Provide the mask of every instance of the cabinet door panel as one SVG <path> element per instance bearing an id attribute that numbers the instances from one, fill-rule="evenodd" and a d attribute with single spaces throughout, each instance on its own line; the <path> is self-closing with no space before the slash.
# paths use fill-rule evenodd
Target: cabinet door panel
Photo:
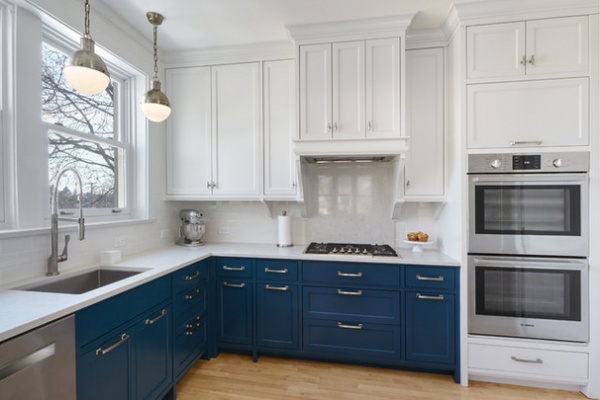
<path id="1" fill-rule="evenodd" d="M 406 118 L 407 134 L 410 138 L 409 150 L 406 155 L 405 174 L 405 196 L 444 196 L 444 67 L 443 48 L 431 49 L 410 50 L 406 52 Z"/>
<path id="2" fill-rule="evenodd" d="M 588 68 L 588 36 L 588 16 L 560 18 L 532 21 L 527 22 L 527 74 L 568 73 L 582 72 L 587 74 Z"/>
<path id="3" fill-rule="evenodd" d="M 143 399 L 156 398 L 168 388 L 172 381 L 172 365 L 171 318 L 171 306 L 166 306 L 147 313 L 138 323 L 135 330 L 135 356 L 136 398 Z"/>
<path id="4" fill-rule="evenodd" d="M 406 296 L 406 359 L 410 361 L 437 362 L 451 364 L 455 362 L 455 323 L 455 303 L 453 294 L 442 294 L 427 292 L 415 292 L 407 291 Z"/>
<path id="5" fill-rule="evenodd" d="M 299 346 L 298 286 L 294 285 L 279 283 L 273 283 L 271 284 L 258 284 L 257 289 L 257 345 L 263 347 L 290 349 L 297 350 Z"/>
<path id="6" fill-rule="evenodd" d="M 221 280 L 217 281 L 217 301 L 218 325 L 217 340 L 224 343 L 253 344 L 253 284 L 248 282 L 236 280 Z"/>
<path id="7" fill-rule="evenodd" d="M 506 147 L 523 145 L 554 146 L 587 145 L 589 134 L 589 83 L 587 78 L 575 78 L 556 80 L 514 82 L 508 83 L 467 85 L 467 135 L 469 148 L 483 148 Z"/>
<path id="8" fill-rule="evenodd" d="M 467 79 L 500 77 L 521 76 L 525 74 L 525 66 L 522 62 L 525 55 L 525 22 L 520 22 L 478 26 L 467 28 Z"/>
<path id="9" fill-rule="evenodd" d="M 332 108 L 331 103 L 332 87 L 331 44 L 312 45 L 300 46 L 300 80 L 299 84 L 300 96 L 300 139 L 319 139 L 332 137 Z"/>
<path id="10" fill-rule="evenodd" d="M 268 196 L 294 196 L 296 191 L 295 160 L 292 149 L 292 140 L 295 134 L 296 125 L 295 108 L 295 60 L 266 61 L 263 66 L 264 116 L 264 194 Z"/>
<path id="11" fill-rule="evenodd" d="M 211 81 L 210 67 L 167 69 L 166 74 L 166 91 L 172 106 L 172 114 L 167 120 L 167 133 L 166 137 L 167 155 L 167 195 L 207 195 L 211 193 L 206 184 L 211 180 Z"/>
<path id="12" fill-rule="evenodd" d="M 371 40 L 366 41 L 366 137 L 381 137 L 400 136 L 400 51 L 400 42 L 398 38 Z"/>
<path id="13" fill-rule="evenodd" d="M 364 137 L 365 127 L 364 119 L 365 111 L 365 98 L 364 94 L 365 86 L 364 41 L 355 42 L 333 43 L 333 138 L 349 138 Z"/>
<path id="14" fill-rule="evenodd" d="M 214 195 L 242 196 L 260 195 L 259 183 L 260 105 L 259 69 L 257 63 L 248 63 L 212 67 L 213 111 L 212 125 L 213 129 L 213 176 L 216 187 L 212 189 Z"/>
<path id="15" fill-rule="evenodd" d="M 89 348 L 77 358 L 77 398 L 89 400 L 122 399 L 134 398 L 134 384 L 129 372 L 133 369 L 130 355 L 132 351 L 131 332 L 124 332 L 108 338 L 97 346 Z M 105 350 L 104 354 L 97 354 L 98 349 Z"/>

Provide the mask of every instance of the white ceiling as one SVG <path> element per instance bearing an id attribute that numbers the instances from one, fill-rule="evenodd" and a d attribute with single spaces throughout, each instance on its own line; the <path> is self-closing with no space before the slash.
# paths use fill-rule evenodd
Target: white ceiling
<path id="1" fill-rule="evenodd" d="M 145 36 L 151 37 L 151 26 L 144 15 L 148 11 L 160 12 L 165 18 L 159 29 L 158 38 L 160 51 L 173 52 L 197 50 L 210 47 L 233 46 L 254 43 L 274 42 L 287 40 L 286 25 L 375 17 L 419 11 L 411 28 L 439 28 L 452 3 L 470 1 L 468 0 L 100 0 Z"/>

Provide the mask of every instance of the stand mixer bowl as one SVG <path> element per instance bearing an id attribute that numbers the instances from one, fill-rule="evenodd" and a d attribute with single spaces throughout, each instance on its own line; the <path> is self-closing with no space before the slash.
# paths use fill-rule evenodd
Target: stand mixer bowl
<path id="1" fill-rule="evenodd" d="M 184 246 L 200 246 L 204 244 L 201 241 L 205 233 L 205 224 L 199 219 L 203 216 L 199 211 L 192 209 L 185 209 L 180 211 L 179 216 L 182 223 L 179 230 L 180 236 L 176 243 L 176 244 Z"/>

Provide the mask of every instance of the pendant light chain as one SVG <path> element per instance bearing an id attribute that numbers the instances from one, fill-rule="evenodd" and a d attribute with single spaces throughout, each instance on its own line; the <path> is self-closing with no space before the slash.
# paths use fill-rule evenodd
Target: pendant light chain
<path id="1" fill-rule="evenodd" d="M 90 8 L 89 1 L 85 0 L 85 5 L 84 9 L 85 11 L 84 30 L 84 37 L 88 37 L 90 36 L 89 32 L 90 18 Z"/>
<path id="2" fill-rule="evenodd" d="M 157 29 L 158 29 L 157 25 L 153 25 L 153 41 L 154 61 L 154 79 L 158 79 L 158 69 L 157 40 Z"/>

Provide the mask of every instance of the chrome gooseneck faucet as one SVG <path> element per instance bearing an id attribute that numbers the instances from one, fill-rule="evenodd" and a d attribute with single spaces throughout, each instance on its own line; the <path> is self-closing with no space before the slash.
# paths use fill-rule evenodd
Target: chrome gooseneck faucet
<path id="1" fill-rule="evenodd" d="M 83 187 L 81 178 L 78 172 L 72 168 L 68 167 L 61 170 L 57 175 L 51 200 L 51 255 L 48 260 L 47 276 L 54 276 L 59 274 L 58 267 L 58 263 L 68 260 L 68 244 L 70 239 L 70 235 L 65 235 L 65 242 L 62 254 L 58 255 L 58 221 L 76 221 L 78 224 L 79 240 L 84 240 L 85 234 L 85 223 L 82 210 L 82 201 Z M 79 201 L 79 218 L 58 217 L 58 185 L 61 178 L 65 172 L 71 172 L 76 176 L 77 180 L 79 193 L 78 197 Z"/>

